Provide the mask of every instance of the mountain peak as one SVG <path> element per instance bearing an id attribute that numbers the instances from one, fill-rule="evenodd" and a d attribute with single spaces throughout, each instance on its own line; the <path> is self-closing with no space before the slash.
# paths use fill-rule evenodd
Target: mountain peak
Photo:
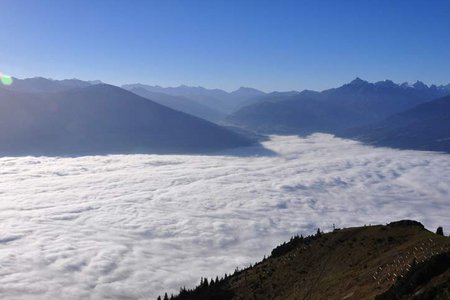
<path id="1" fill-rule="evenodd" d="M 400 86 L 403 88 L 408 88 L 412 86 L 407 82 L 403 82 Z"/>
<path id="2" fill-rule="evenodd" d="M 240 87 L 236 90 L 235 91 L 235 92 L 240 91 L 246 91 L 250 90 L 254 91 L 255 90 L 254 88 L 246 87 L 240 86 L 242 87 Z"/>
<path id="3" fill-rule="evenodd" d="M 385 81 L 380 81 L 375 83 L 376 86 L 388 88 L 394 88 L 399 86 L 391 80 L 383 80 Z"/>
<path id="4" fill-rule="evenodd" d="M 360 79 L 362 78 L 357 77 L 348 84 L 355 86 L 358 86 L 368 83 L 367 81 Z"/>
<path id="5" fill-rule="evenodd" d="M 261 91 L 253 88 L 247 87 L 240 87 L 240 88 L 230 93 L 233 94 L 249 94 L 260 95 L 265 94 Z"/>
<path id="6" fill-rule="evenodd" d="M 429 87 L 421 81 L 416 81 L 412 86 L 415 88 L 420 89 L 425 89 Z"/>

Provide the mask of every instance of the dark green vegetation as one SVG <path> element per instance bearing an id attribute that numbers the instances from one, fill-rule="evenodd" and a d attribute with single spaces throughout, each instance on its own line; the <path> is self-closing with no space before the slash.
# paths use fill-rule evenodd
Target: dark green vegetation
<path id="1" fill-rule="evenodd" d="M 384 226 L 368 226 L 335 230 L 329 233 L 322 233 L 318 231 L 316 235 L 306 237 L 296 236 L 289 241 L 275 248 L 268 258 L 244 270 L 237 270 L 231 275 L 209 280 L 202 279 L 200 285 L 191 290 L 183 288 L 173 299 L 183 300 L 198 299 L 315 299 L 375 299 L 412 299 L 413 295 L 418 299 L 449 299 L 450 265 L 450 238 L 427 231 L 420 223 L 413 221 L 400 221 Z"/>

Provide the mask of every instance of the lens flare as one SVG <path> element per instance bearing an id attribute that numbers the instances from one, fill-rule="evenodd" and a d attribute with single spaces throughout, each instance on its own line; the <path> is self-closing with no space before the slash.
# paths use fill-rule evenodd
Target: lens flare
<path id="1" fill-rule="evenodd" d="M 3 74 L 0 73 L 0 80 L 3 85 L 10 86 L 13 82 L 13 78 L 11 76 Z"/>

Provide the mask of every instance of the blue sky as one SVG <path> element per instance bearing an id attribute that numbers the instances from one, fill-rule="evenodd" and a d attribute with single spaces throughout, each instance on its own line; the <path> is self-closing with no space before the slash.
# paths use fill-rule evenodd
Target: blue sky
<path id="1" fill-rule="evenodd" d="M 21 78 L 39 76 L 61 79 L 65 78 L 98 79 L 114 84 L 139 82 L 165 86 L 190 85 L 221 88 L 231 90 L 245 85 L 265 90 L 322 89 L 336 86 L 349 81 L 357 76 L 372 81 L 391 79 L 397 82 L 421 80 L 427 83 L 445 84 L 450 82 L 450 1 L 390 1 L 386 0 L 372 1 L 284 1 L 204 0 L 118 1 L 4 0 L 0 0 L 0 72 Z"/>

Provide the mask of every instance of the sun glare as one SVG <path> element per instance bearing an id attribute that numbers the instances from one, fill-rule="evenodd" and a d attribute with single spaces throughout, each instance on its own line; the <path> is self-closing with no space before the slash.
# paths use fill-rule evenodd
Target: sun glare
<path id="1" fill-rule="evenodd" d="M 13 78 L 11 76 L 0 73 L 0 80 L 2 84 L 8 86 L 12 85 L 13 81 Z"/>

